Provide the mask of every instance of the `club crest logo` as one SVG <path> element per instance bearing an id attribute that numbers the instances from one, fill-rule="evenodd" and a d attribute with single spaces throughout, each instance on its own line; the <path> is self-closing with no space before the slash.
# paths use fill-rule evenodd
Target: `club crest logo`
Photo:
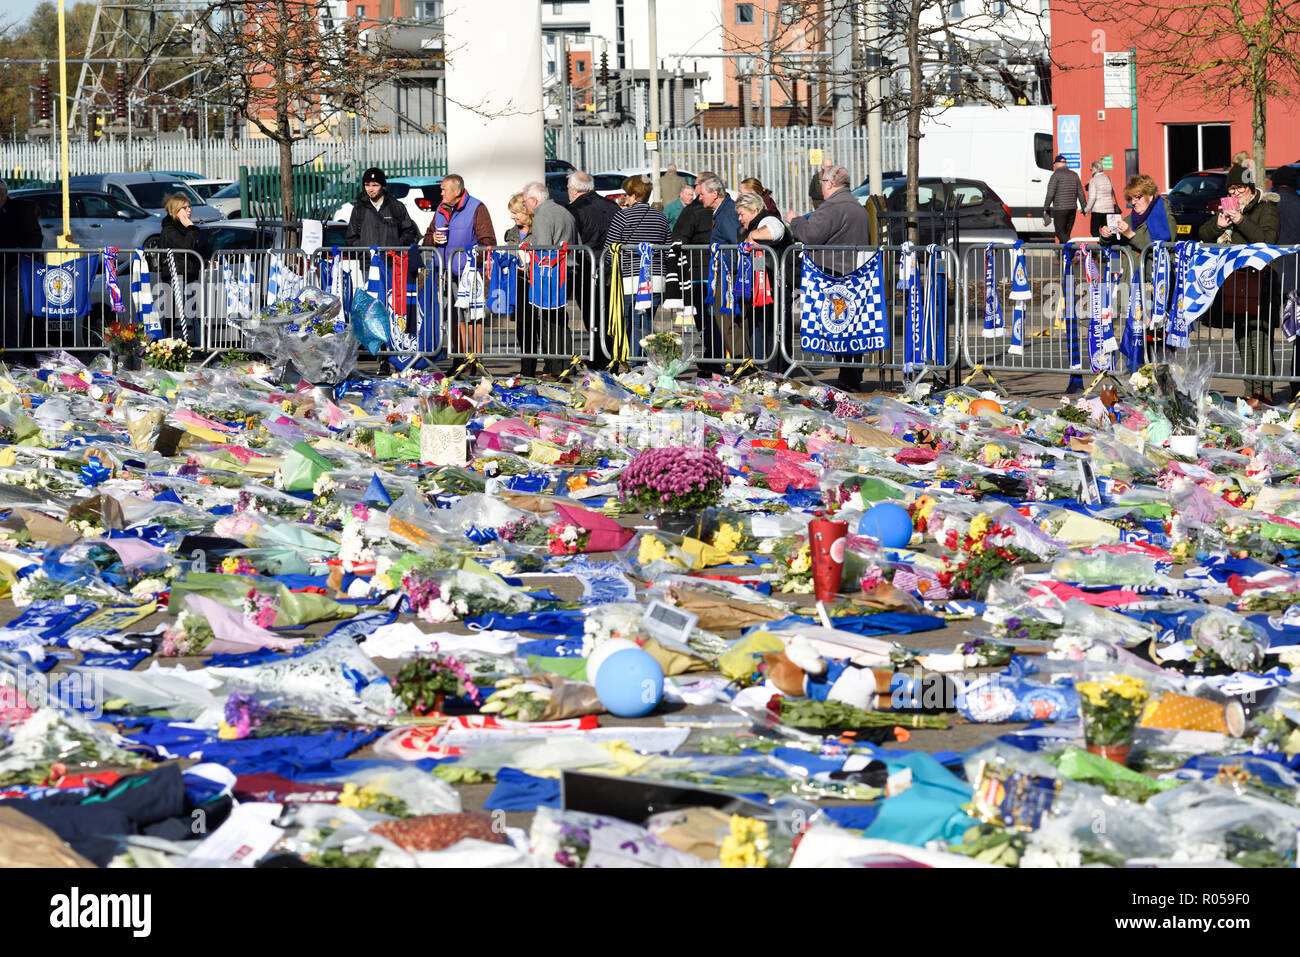
<path id="1" fill-rule="evenodd" d="M 824 296 L 821 319 L 826 332 L 832 334 L 841 334 L 852 325 L 857 316 L 858 306 L 852 291 L 844 284 L 837 284 L 828 288 Z"/>
<path id="2" fill-rule="evenodd" d="M 65 306 L 71 302 L 74 296 L 75 282 L 73 275 L 67 268 L 55 267 L 47 270 L 43 279 L 43 286 L 46 300 L 52 306 Z"/>

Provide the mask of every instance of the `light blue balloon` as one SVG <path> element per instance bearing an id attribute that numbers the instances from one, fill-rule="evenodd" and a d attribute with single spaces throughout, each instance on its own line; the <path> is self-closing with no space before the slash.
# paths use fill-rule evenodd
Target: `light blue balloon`
<path id="1" fill-rule="evenodd" d="M 893 502 L 882 502 L 875 505 L 864 514 L 859 523 L 859 534 L 874 539 L 887 548 L 899 548 L 907 546 L 911 539 L 913 532 L 912 520 L 906 508 Z"/>
<path id="2" fill-rule="evenodd" d="M 596 689 L 599 700 L 612 715 L 624 718 L 637 718 L 650 714 L 662 699 L 664 675 L 659 663 L 646 651 L 636 648 L 621 650 L 605 659 L 597 673 Z"/>

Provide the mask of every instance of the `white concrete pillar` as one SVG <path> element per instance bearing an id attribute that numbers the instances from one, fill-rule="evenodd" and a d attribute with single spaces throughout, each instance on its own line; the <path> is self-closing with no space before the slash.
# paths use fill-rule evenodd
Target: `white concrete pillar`
<path id="1" fill-rule="evenodd" d="M 463 175 L 468 193 L 488 205 L 498 242 L 512 224 L 507 211 L 508 198 L 532 180 L 544 181 L 544 148 L 541 77 L 541 4 L 534 0 L 449 0 L 446 6 L 446 65 L 448 172 Z"/>

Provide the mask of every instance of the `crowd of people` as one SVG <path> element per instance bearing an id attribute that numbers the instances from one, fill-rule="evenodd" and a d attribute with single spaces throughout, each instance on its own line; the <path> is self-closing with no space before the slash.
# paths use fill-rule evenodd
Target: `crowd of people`
<path id="1" fill-rule="evenodd" d="M 683 304 L 678 313 L 700 333 L 699 358 L 726 362 L 742 374 L 763 369 L 782 371 L 785 367 L 777 337 L 775 300 L 762 297 L 741 297 L 726 307 L 712 299 L 710 245 L 733 248 L 747 243 L 768 290 L 783 288 L 776 279 L 788 248 L 797 241 L 811 247 L 862 247 L 876 243 L 870 215 L 852 195 L 849 171 L 827 159 L 814 175 L 809 197 L 813 210 L 805 215 L 789 209 L 783 218 L 769 188 L 752 176 L 737 183 L 734 198 L 720 174 L 702 170 L 691 183 L 670 164 L 660 183 L 661 201 L 653 201 L 651 179 L 641 174 L 627 177 L 616 200 L 598 195 L 591 174 L 574 170 L 566 180 L 568 204 L 557 203 L 541 181 L 526 184 L 506 205 L 512 225 L 501 237 L 506 247 L 520 247 L 520 262 L 528 263 L 529 250 L 586 246 L 604 262 L 573 256 L 567 264 L 569 292 L 589 335 L 609 338 L 603 353 L 613 354 L 620 327 L 631 358 L 643 355 L 642 341 L 652 332 L 664 298 L 666 269 L 678 269 Z M 442 180 L 442 199 L 420 244 L 453 251 L 448 266 L 454 284 L 469 266 L 462 250 L 496 248 L 497 241 L 490 211 L 467 191 L 463 177 L 452 173 Z M 565 307 L 538 304 L 528 293 L 529 269 L 516 270 L 516 335 L 523 376 L 536 374 L 540 356 L 545 356 L 542 376 L 559 378 L 567 372 L 574 341 Z M 385 194 L 383 170 L 367 169 L 348 229 L 348 246 L 403 246 L 417 241 L 418 231 L 401 204 Z M 484 318 L 465 307 L 456 307 L 456 351 L 482 355 Z M 858 265 L 857 253 L 843 249 L 813 249 L 810 256 L 828 275 L 848 274 Z M 641 268 L 638 246 L 651 243 L 648 297 L 637 297 Z M 860 387 L 861 367 L 850 362 L 841 369 L 838 382 L 844 388 Z M 685 257 L 667 266 L 663 249 L 681 243 Z M 797 289 L 797 264 L 791 266 L 783 287 L 790 295 Z M 600 284 L 616 276 L 622 299 Z"/>

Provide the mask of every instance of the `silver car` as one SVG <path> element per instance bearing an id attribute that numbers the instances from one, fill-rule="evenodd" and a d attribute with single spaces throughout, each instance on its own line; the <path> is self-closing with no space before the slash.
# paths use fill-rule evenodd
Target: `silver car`
<path id="1" fill-rule="evenodd" d="M 209 222 L 225 218 L 221 211 L 204 203 L 203 199 L 181 179 L 162 173 L 143 172 L 139 173 L 96 174 L 72 176 L 69 181 L 71 187 L 86 190 L 101 191 L 133 204 L 149 212 L 164 215 L 164 201 L 167 196 L 178 193 L 186 197 L 191 203 L 191 220 L 195 223 Z"/>
<path id="2" fill-rule="evenodd" d="M 70 223 L 72 239 L 79 247 L 91 249 L 113 246 L 123 250 L 155 247 L 160 243 L 162 217 L 148 212 L 129 202 L 109 194 L 79 189 L 70 190 Z M 55 248 L 63 223 L 61 190 L 45 189 L 12 190 L 11 196 L 32 201 L 37 207 L 45 248 Z"/>

